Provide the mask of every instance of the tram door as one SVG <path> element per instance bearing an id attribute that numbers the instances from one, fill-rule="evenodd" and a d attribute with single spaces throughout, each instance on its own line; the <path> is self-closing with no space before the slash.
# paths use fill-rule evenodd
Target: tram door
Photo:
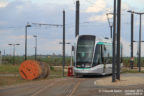
<path id="1" fill-rule="evenodd" d="M 103 45 L 102 48 L 103 52 L 102 50 L 103 54 L 103 65 L 104 63 L 103 68 L 103 73 L 111 73 L 112 71 L 112 45 L 110 44 L 105 44 L 107 45 Z"/>

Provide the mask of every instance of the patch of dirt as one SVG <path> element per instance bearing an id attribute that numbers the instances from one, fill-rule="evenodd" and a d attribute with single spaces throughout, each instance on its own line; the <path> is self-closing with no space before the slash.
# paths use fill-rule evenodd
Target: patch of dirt
<path id="1" fill-rule="evenodd" d="M 137 85 L 144 84 L 144 77 L 138 77 L 134 76 L 130 77 L 121 76 L 121 80 L 116 80 L 116 82 L 112 83 L 112 78 L 110 77 L 97 80 L 96 79 L 96 84 L 102 86 L 124 86 L 133 85 Z"/>
<path id="2" fill-rule="evenodd" d="M 8 85 L 20 83 L 25 82 L 27 82 L 20 77 L 16 76 L 17 77 L 13 76 L 15 77 L 10 77 L 4 76 L 2 77 L 1 75 L 0 80 L 0 86 Z"/>

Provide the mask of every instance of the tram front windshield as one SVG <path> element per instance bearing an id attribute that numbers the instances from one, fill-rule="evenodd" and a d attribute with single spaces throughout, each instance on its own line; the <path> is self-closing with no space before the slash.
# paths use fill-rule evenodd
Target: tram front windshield
<path id="1" fill-rule="evenodd" d="M 91 67 L 93 55 L 94 48 L 95 42 L 95 37 L 93 36 L 91 37 L 83 37 L 79 38 L 77 45 L 76 60 L 76 67 L 86 68 L 87 67 Z"/>

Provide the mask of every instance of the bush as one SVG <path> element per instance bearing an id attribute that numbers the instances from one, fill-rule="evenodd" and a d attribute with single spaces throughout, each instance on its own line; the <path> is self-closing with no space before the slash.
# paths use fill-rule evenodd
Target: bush
<path id="1" fill-rule="evenodd" d="M 53 71 L 54 71 L 54 67 L 52 66 L 50 66 L 50 70 Z"/>

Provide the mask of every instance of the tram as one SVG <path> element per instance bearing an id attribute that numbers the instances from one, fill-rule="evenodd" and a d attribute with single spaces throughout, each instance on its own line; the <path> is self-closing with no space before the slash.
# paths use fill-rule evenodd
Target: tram
<path id="1" fill-rule="evenodd" d="M 101 39 L 97 39 L 96 36 L 92 35 L 79 35 L 81 36 L 77 36 L 76 41 L 74 45 L 74 72 L 75 76 L 84 75 L 103 75 L 112 74 L 112 39 L 107 38 Z M 121 68 L 123 64 L 122 61 L 122 46 L 121 48 Z"/>

